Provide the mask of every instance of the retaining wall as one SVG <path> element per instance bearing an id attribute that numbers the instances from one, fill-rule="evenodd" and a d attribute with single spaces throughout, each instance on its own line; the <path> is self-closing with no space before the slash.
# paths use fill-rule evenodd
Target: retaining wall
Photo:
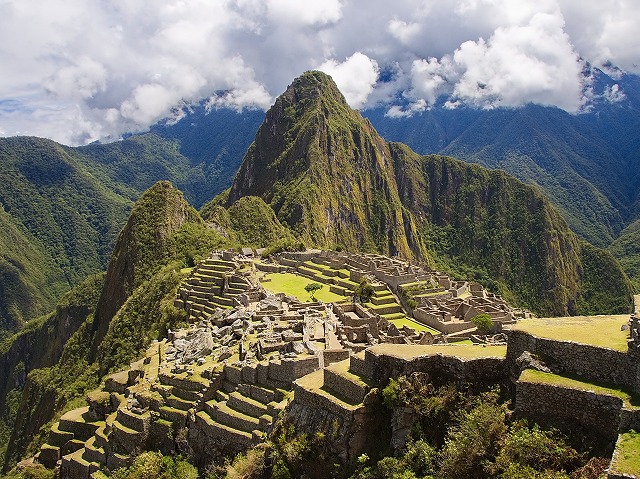
<path id="1" fill-rule="evenodd" d="M 550 367 L 565 375 L 576 375 L 587 381 L 618 386 L 627 387 L 636 392 L 640 392 L 640 361 L 633 355 L 626 352 L 576 343 L 571 341 L 562 341 L 540 338 L 522 331 L 510 331 L 508 343 L 506 360 L 508 365 L 513 371 L 517 370 L 516 361 L 524 351 L 528 351 L 538 356 Z"/>
<path id="2" fill-rule="evenodd" d="M 577 425 L 613 444 L 617 439 L 623 405 L 622 399 L 614 396 L 547 384 L 518 381 L 516 387 L 515 416 L 530 419 L 542 425 L 563 426 L 567 429 L 572 429 Z"/>

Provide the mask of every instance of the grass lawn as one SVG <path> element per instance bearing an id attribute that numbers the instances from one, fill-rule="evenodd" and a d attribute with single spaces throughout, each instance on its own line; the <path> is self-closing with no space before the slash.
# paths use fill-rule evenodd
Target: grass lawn
<path id="1" fill-rule="evenodd" d="M 399 328 L 402 328 L 402 326 L 406 326 L 410 328 L 414 329 L 419 332 L 423 331 L 427 331 L 434 335 L 439 335 L 440 332 L 430 327 L 424 325 L 409 318 L 405 317 L 402 319 L 396 319 L 389 321 Z"/>
<path id="2" fill-rule="evenodd" d="M 301 301 L 308 302 L 312 301 L 309 293 L 304 289 L 306 285 L 315 281 L 309 279 L 292 273 L 271 273 L 264 276 L 269 281 L 263 281 L 262 286 L 266 289 L 274 293 L 281 292 L 294 297 Z M 345 297 L 331 292 L 328 285 L 323 285 L 323 288 L 315 293 L 316 299 L 321 301 L 328 302 L 340 301 L 345 299 Z"/>
<path id="3" fill-rule="evenodd" d="M 621 351 L 627 351 L 627 345 L 628 331 L 621 331 L 621 326 L 629 321 L 629 315 L 612 315 L 610 316 L 585 316 L 550 318 L 539 318 L 519 320 L 512 328 L 530 333 L 536 336 L 550 339 L 574 341 L 580 343 L 609 348 Z"/>
<path id="4" fill-rule="evenodd" d="M 587 391 L 592 391 L 598 394 L 604 394 L 618 397 L 622 399 L 627 406 L 638 406 L 640 403 L 637 398 L 622 390 L 614 388 L 609 388 L 559 375 L 547 373 L 531 369 L 527 369 L 520 375 L 520 381 L 535 383 L 540 383 Z"/>
<path id="5" fill-rule="evenodd" d="M 640 433 L 632 430 L 621 435 L 620 439 L 617 445 L 616 452 L 614 457 L 613 470 L 618 473 L 624 473 L 636 476 L 640 475 Z"/>
<path id="6" fill-rule="evenodd" d="M 370 347 L 369 351 L 375 354 L 383 354 L 406 359 L 410 359 L 421 356 L 440 354 L 447 356 L 453 356 L 465 359 L 470 359 L 488 357 L 497 357 L 504 358 L 506 354 L 506 346 L 502 345 L 494 346 L 466 345 L 468 344 L 428 345 L 383 344 Z"/>

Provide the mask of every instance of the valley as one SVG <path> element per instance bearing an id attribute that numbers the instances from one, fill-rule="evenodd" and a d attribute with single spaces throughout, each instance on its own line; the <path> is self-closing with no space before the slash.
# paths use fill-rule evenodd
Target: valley
<path id="1" fill-rule="evenodd" d="M 206 161 L 193 163 L 179 142 L 155 136 L 160 130 L 116 143 L 72 149 L 36 139 L 11 139 L 19 148 L 38 148 L 38 162 L 29 154 L 6 153 L 34 193 L 15 192 L 14 205 L 24 198 L 49 205 L 40 209 L 43 221 L 33 221 L 25 205 L 20 218 L 10 206 L 6 221 L 21 247 L 8 250 L 41 267 L 19 266 L 18 280 L 48 294 L 40 309 L 52 313 L 28 320 L 15 315 L 22 307 L 9 308 L 0 359 L 6 373 L 0 382 L 0 431 L 4 471 L 10 476 L 27 471 L 73 478 L 101 478 L 119 468 L 136 468 L 137 462 L 180 455 L 201 471 L 223 475 L 249 461 L 260 471 L 299 477 L 307 463 L 312 477 L 369 477 L 387 464 L 413 469 L 393 456 L 418 447 L 431 462 L 414 474 L 454 477 L 462 466 L 478 477 L 550 471 L 548 464 L 517 462 L 503 446 L 524 433 L 533 441 L 551 441 L 571 462 L 554 464 L 555 472 L 594 467 L 602 473 L 615 457 L 616 444 L 628 444 L 636 427 L 635 319 L 629 320 L 635 287 L 610 252 L 580 239 L 540 189 L 502 172 L 441 155 L 420 155 L 401 143 L 387 142 L 358 111 L 351 109 L 330 76 L 312 70 L 295 79 L 269 110 L 228 189 L 201 176 Z M 464 423 L 470 428 L 479 413 L 496 430 L 497 436 L 483 459 L 453 450 Z M 69 228 L 66 216 L 86 188 L 105 200 L 91 205 L 82 217 L 97 230 Z M 68 243 L 45 240 L 58 232 L 77 239 L 93 237 L 99 246 L 84 243 L 83 252 L 113 251 L 85 263 L 73 262 Z M 539 330 L 553 330 L 534 318 L 568 316 L 593 318 L 568 329 L 566 337 L 548 337 Z M 580 404 L 580 411 L 596 410 L 606 403 L 602 424 L 598 414 L 578 414 L 562 405 L 563 400 Z M 591 326 L 618 343 L 591 343 L 584 329 Z M 4 290 L 7 304 L 32 301 L 17 288 Z M 59 162 L 59 176 L 50 179 L 42 172 L 49 160 Z M 619 250 L 633 256 L 633 228 Z M 59 290 L 43 288 L 54 284 L 43 273 L 65 277 Z M 106 268 L 106 272 L 77 283 L 73 278 Z M 631 341 L 611 333 L 625 324 Z M 118 235 L 118 215 L 129 215 Z M 538 326 L 534 333 L 525 331 L 529 320 Z M 60 298 L 67 284 L 77 286 Z M 589 383 L 600 389 L 585 394 Z M 564 431 L 556 437 L 548 426 Z M 554 376 L 529 374 L 531 369 Z M 493 439 L 478 433 L 477 441 Z"/>

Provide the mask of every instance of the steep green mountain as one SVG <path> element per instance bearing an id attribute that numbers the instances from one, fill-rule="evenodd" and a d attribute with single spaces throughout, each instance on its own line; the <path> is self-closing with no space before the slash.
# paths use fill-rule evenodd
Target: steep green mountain
<path id="1" fill-rule="evenodd" d="M 244 245 L 258 247 L 266 247 L 279 240 L 292 241 L 294 237 L 288 229 L 282 225 L 271 208 L 266 204 L 262 198 L 253 196 L 244 196 L 234 203 L 226 210 L 219 206 L 212 205 L 202 210 L 201 214 L 205 221 L 213 222 Z"/>
<path id="2" fill-rule="evenodd" d="M 629 191 L 611 186 L 625 184 L 626 171 L 618 165 L 617 157 L 591 127 L 575 121 L 572 116 L 561 110 L 530 105 L 520 109 L 487 113 L 470 128 L 444 149 L 444 153 L 459 157 L 464 153 L 463 159 L 496 169 L 503 169 L 522 180 L 539 185 L 545 193 L 558 207 L 569 224 L 580 236 L 599 246 L 605 246 L 618 235 L 623 227 L 624 218 L 628 218 L 631 200 Z M 480 131 L 487 135 L 482 137 Z"/>
<path id="3" fill-rule="evenodd" d="M 612 255 L 617 258 L 623 268 L 632 279 L 635 285 L 636 291 L 640 291 L 640 220 L 637 220 L 622 231 L 620 235 L 608 248 Z"/>
<path id="4" fill-rule="evenodd" d="M 638 196 L 640 192 L 640 148 L 640 76 L 632 74 L 609 74 L 592 66 L 584 73 L 591 83 L 592 100 L 583 113 L 572 115 L 556 108 L 531 105 L 508 109 L 481 110 L 465 108 L 447 108 L 440 104 L 431 109 L 409 117 L 390 118 L 382 107 L 363 112 L 386 139 L 404 142 L 417 152 L 446 154 L 495 169 L 502 169 L 525 182 L 537 184 L 559 209 L 574 231 L 581 237 L 598 246 L 607 246 L 628 225 L 640 215 Z M 610 97 L 613 90 L 619 93 L 615 98 Z"/>
<path id="5" fill-rule="evenodd" d="M 55 268 L 53 259 L 38 241 L 29 235 L 28 231 L 6 212 L 0 204 L 0 338 L 6 334 L 15 330 L 29 319 L 37 316 L 51 307 L 57 296 L 68 286 L 60 270 Z"/>
<path id="6" fill-rule="evenodd" d="M 181 192 L 165 181 L 156 184 L 142 195 L 135 205 L 125 227 L 120 234 L 106 274 L 79 287 L 61 300 L 56 313 L 38 320 L 5 342 L 0 350 L 0 362 L 6 364 L 11 375 L 6 380 L 6 389 L 10 390 L 19 372 L 21 380 L 13 390 L 14 397 L 5 415 L 7 421 L 13 425 L 4 463 L 6 469 L 27 452 L 31 452 L 43 438 L 43 427 L 63 411 L 76 405 L 72 401 L 98 385 L 104 375 L 132 361 L 146 348 L 151 340 L 165 335 L 167 329 L 186 319 L 184 313 L 172 307 L 176 291 L 184 273 L 183 269 L 217 248 L 237 246 L 208 227 L 193 208 L 186 203 Z M 43 348 L 37 346 L 47 338 L 52 341 Z M 22 365 L 15 359 L 23 354 Z M 59 336 L 66 338 L 63 342 L 58 341 Z"/>
<path id="7" fill-rule="evenodd" d="M 308 244 L 320 247 L 340 247 L 430 259 L 435 252 L 437 263 L 472 274 L 480 279 L 494 279 L 494 287 L 517 302 L 541 313 L 565 314 L 597 309 L 604 311 L 628 310 L 631 296 L 630 284 L 616 263 L 607 271 L 612 274 L 610 286 L 604 285 L 610 303 L 593 300 L 583 293 L 594 279 L 592 255 L 583 262 L 581 243 L 562 218 L 539 191 L 499 171 L 493 171 L 445 157 L 420 156 L 403 145 L 385 142 L 359 113 L 349 108 L 331 78 L 319 72 L 309 72 L 294 81 L 269 111 L 228 193 L 217 200 L 230 206 L 244 196 L 259 196 L 273 208 L 279 220 Z"/>
<path id="8" fill-rule="evenodd" d="M 595 128 L 582 120 L 561 110 L 533 105 L 520 108 L 470 112 L 466 111 L 441 110 L 422 117 L 403 120 L 388 120 L 378 114 L 376 118 L 384 137 L 404 142 L 423 153 L 442 153 L 494 169 L 501 169 L 526 182 L 537 184 L 558 208 L 575 232 L 592 243 L 601 246 L 606 246 L 618 235 L 630 213 L 632 188 L 622 188 L 627 182 L 627 174 L 618 154 L 604 140 Z M 431 142 L 426 138 L 440 139 L 438 122 L 451 123 L 461 118 L 463 129 L 451 132 L 449 137 L 441 141 Z M 408 134 L 417 123 L 436 124 L 420 138 Z"/>
<path id="9" fill-rule="evenodd" d="M 61 295 L 88 275 L 100 271 L 106 263 L 116 235 L 126 217 L 129 201 L 105 186 L 77 161 L 73 151 L 49 140 L 24 137 L 0 139 L 0 196 L 2 232 L 0 236 L 0 271 L 3 279 L 0 288 L 0 330 L 15 331 L 24 321 L 49 311 Z"/>
<path id="10" fill-rule="evenodd" d="M 578 267 L 580 263 L 578 240 L 570 231 L 563 220 L 538 191 L 499 171 L 492 171 L 446 157 L 431 156 L 421 157 L 401 144 L 392 144 L 401 198 L 421 220 L 421 232 L 441 258 L 446 258 L 454 269 L 460 264 L 485 271 L 487 276 L 498 280 L 501 292 L 534 310 L 547 312 L 576 313 L 572 303 L 579 291 L 581 280 Z"/>
<path id="11" fill-rule="evenodd" d="M 297 236 L 308 243 L 327 248 L 339 246 L 354 250 L 358 249 L 410 256 L 427 256 L 426 250 L 419 241 L 413 219 L 400 202 L 388 145 L 359 114 L 350 108 L 332 80 L 326 75 L 319 72 L 309 72 L 299 78 L 278 98 L 266 117 L 246 155 L 227 197 L 226 205 L 230 206 L 244 196 L 259 196 L 272 207 L 280 221 L 290 227 Z"/>
<path id="12" fill-rule="evenodd" d="M 263 112 L 251 110 L 240 113 L 226 109 L 208 111 L 203 104 L 189 107 L 189 114 L 177 122 L 165 121 L 153 126 L 148 133 L 133 135 L 122 141 L 105 144 L 92 144 L 76 150 L 85 166 L 91 169 L 116 191 L 133 200 L 158 180 L 168 180 L 183 192 L 189 203 L 198 208 L 229 186 L 242 158 L 264 116 Z"/>
<path id="13" fill-rule="evenodd" d="M 49 140 L 26 137 L 0 138 L 0 180 L 3 184 L 0 199 L 0 337 L 15 331 L 27 321 L 51 310 L 60 296 L 88 275 L 101 271 L 106 267 L 118 232 L 123 226 L 132 203 L 158 180 L 170 180 L 184 190 L 189 201 L 198 207 L 229 186 L 250 141 L 264 115 L 256 110 L 239 113 L 229 110 L 206 110 L 205 105 L 195 105 L 182 121 L 162 123 L 154 126 L 151 132 L 132 136 L 122 141 L 76 148 L 66 147 Z"/>
<path id="14" fill-rule="evenodd" d="M 106 275 L 105 286 L 100 297 L 93 323 L 94 341 L 94 351 L 102 340 L 107 331 L 111 320 L 135 288 L 148 278 L 163 262 L 169 251 L 178 246 L 173 244 L 174 234 L 187 223 L 202 224 L 202 220 L 197 213 L 185 200 L 181 192 L 165 180 L 155 184 L 141 196 L 132 210 L 127 224 L 119 236 Z"/>
<path id="15" fill-rule="evenodd" d="M 5 373 L 0 376 L 0 464 L 4 462 L 6 448 L 9 442 L 11 431 L 17 419 L 22 391 L 26 383 L 27 376 L 32 370 L 52 367 L 58 362 L 68 341 L 93 312 L 97 303 L 104 281 L 104 274 L 90 276 L 61 298 L 53 312 L 31 321 L 17 333 L 0 344 L 0 369 Z"/>

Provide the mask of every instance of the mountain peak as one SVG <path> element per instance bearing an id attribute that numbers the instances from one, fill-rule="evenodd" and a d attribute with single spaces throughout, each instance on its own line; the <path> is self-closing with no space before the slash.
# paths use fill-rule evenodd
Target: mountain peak
<path id="1" fill-rule="evenodd" d="M 142 282 L 148 279 L 154 270 L 158 268 L 167 257 L 167 252 L 171 246 L 170 237 L 187 222 L 198 223 L 203 222 L 197 212 L 186 202 L 181 191 L 177 189 L 168 181 L 159 181 L 152 186 L 136 201 L 126 224 L 119 236 L 107 271 L 104 285 L 94 317 L 93 329 L 96 334 L 93 340 L 92 354 L 96 351 L 99 344 L 107 332 L 109 324 L 123 303 Z"/>
<path id="2" fill-rule="evenodd" d="M 310 71 L 295 79 L 269 110 L 254 142 L 248 150 L 231 188 L 226 205 L 230 206 L 244 196 L 258 196 L 271 206 L 281 223 L 289 226 L 304 242 L 326 248 L 339 247 L 354 250 L 364 248 L 369 251 L 380 251 L 391 255 L 400 254 L 407 257 L 425 256 L 422 246 L 416 243 L 415 225 L 412 220 L 403 216 L 388 145 L 356 110 L 351 109 L 331 77 L 321 72 Z"/>
<path id="3" fill-rule="evenodd" d="M 338 88 L 332 77 L 325 73 L 320 71 L 307 71 L 295 79 L 282 96 L 291 97 L 296 102 L 308 100 L 314 100 L 322 98 L 330 98 L 335 100 L 345 106 L 348 106 L 346 101 L 343 95 Z"/>

